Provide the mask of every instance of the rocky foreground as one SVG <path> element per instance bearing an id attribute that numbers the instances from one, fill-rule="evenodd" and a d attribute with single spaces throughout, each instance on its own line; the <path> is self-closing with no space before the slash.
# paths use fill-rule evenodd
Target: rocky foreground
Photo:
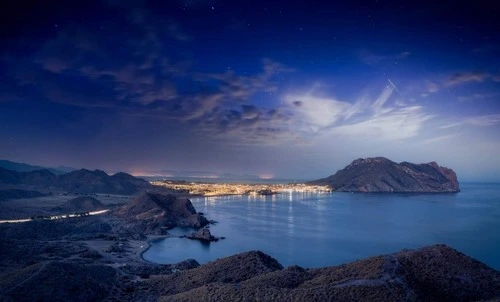
<path id="1" fill-rule="evenodd" d="M 453 170 L 445 167 L 440 167 L 436 162 L 432 162 L 424 164 L 415 164 L 407 162 L 397 163 L 382 157 L 374 157 L 376 158 L 357 159 L 343 169 L 328 177 L 310 182 L 310 184 L 317 185 L 327 185 L 340 192 L 387 192 L 410 193 L 444 193 L 459 192 L 460 190 L 456 174 Z"/>
<path id="2" fill-rule="evenodd" d="M 200 266 L 193 259 L 174 265 L 112 266 L 95 261 L 80 259 L 38 262 L 0 276 L 0 299 L 7 301 L 26 301 L 30 300 L 49 301 L 69 300 L 76 301 L 100 300 L 107 301 L 318 301 L 483 301 L 500 297 L 500 273 L 473 259 L 445 245 L 436 245 L 414 250 L 404 250 L 397 253 L 370 258 L 338 266 L 314 269 L 308 269 L 297 266 L 283 268 L 277 260 L 259 251 L 252 251 L 217 260 Z"/>

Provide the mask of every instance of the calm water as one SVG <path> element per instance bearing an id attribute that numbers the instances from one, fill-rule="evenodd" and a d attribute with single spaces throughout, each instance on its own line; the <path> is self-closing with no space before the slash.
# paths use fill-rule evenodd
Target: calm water
<path id="1" fill-rule="evenodd" d="M 305 267 L 331 266 L 375 255 L 395 252 L 405 248 L 417 248 L 428 244 L 445 243 L 495 268 L 500 270 L 500 184 L 461 184 L 462 192 L 455 194 L 412 195 L 394 194 L 359 194 L 341 193 L 319 194 L 285 194 L 258 197 L 242 196 L 199 198 L 191 200 L 196 208 L 210 218 L 219 222 L 211 227 L 212 234 L 228 238 L 211 244 L 203 244 L 198 241 L 176 238 L 168 238 L 154 242 L 143 258 L 159 263 L 174 263 L 191 257 L 203 263 L 244 251 L 260 250 L 276 258 L 285 266 L 296 264 Z M 179 235 L 191 230 L 177 229 L 172 232 Z"/>

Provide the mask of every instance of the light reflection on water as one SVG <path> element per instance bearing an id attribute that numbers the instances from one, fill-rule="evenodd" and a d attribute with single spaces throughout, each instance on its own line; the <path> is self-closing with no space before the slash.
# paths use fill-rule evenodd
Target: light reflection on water
<path id="1" fill-rule="evenodd" d="M 192 200 L 196 209 L 219 223 L 210 227 L 215 236 L 224 236 L 228 239 L 206 245 L 188 239 L 170 238 L 153 243 L 151 248 L 144 254 L 145 259 L 160 263 L 174 263 L 191 257 L 202 263 L 249 250 L 261 250 L 276 258 L 285 266 L 295 264 L 307 267 L 334 265 L 379 254 L 395 252 L 404 248 L 417 248 L 428 244 L 445 243 L 500 270 L 500 231 L 500 185 L 490 184 L 462 184 L 462 192 L 455 194 L 421 195 L 326 193 L 295 192 L 269 196 L 235 196 L 196 198 Z M 177 236 L 193 230 L 187 229 L 177 229 L 172 231 Z"/>

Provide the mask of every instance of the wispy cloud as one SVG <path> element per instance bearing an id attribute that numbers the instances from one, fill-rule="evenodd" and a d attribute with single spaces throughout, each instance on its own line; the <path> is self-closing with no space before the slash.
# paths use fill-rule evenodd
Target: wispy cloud
<path id="1" fill-rule="evenodd" d="M 426 85 L 425 83 L 426 88 L 426 92 L 430 93 L 434 93 L 438 91 L 439 89 L 439 87 L 437 83 L 430 81 L 426 81 Z"/>
<path id="2" fill-rule="evenodd" d="M 427 80 L 423 81 L 420 85 L 421 89 L 420 95 L 423 97 L 427 97 L 431 94 L 438 92 L 444 88 L 448 88 L 473 83 L 480 83 L 488 81 L 500 82 L 500 76 L 481 71 L 466 71 L 464 72 L 456 72 L 445 77 L 440 79 Z"/>
<path id="3" fill-rule="evenodd" d="M 441 126 L 440 128 L 445 129 L 463 126 L 475 126 L 482 127 L 491 126 L 495 126 L 500 124 L 500 114 L 492 114 L 490 115 L 484 115 L 469 117 L 465 117 L 458 121 Z"/>
<path id="4" fill-rule="evenodd" d="M 457 134 L 445 134 L 447 135 L 443 135 L 435 137 L 425 139 L 420 142 L 423 144 L 434 144 L 449 140 L 457 137 L 459 135 Z"/>
<path id="5" fill-rule="evenodd" d="M 474 94 L 463 96 L 459 96 L 458 99 L 459 101 L 464 102 L 482 100 L 494 98 L 500 96 L 500 93 L 474 93 Z"/>
<path id="6" fill-rule="evenodd" d="M 482 82 L 489 78 L 491 76 L 487 73 L 483 72 L 457 72 L 459 73 L 455 73 L 447 78 L 444 83 L 445 86 L 452 86 L 459 85 L 471 82 Z"/>

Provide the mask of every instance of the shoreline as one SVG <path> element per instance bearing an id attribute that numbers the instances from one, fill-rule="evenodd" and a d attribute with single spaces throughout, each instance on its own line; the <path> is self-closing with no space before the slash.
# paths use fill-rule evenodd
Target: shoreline
<path id="1" fill-rule="evenodd" d="M 165 239 L 169 237 L 168 235 L 166 236 L 158 235 L 156 236 L 148 237 L 147 239 L 143 241 L 147 246 L 147 247 L 142 249 L 139 254 L 139 256 L 141 260 L 150 264 L 157 264 L 159 263 L 152 262 L 144 258 L 144 253 L 148 251 L 151 247 L 152 246 L 151 244 L 153 241 Z"/>

